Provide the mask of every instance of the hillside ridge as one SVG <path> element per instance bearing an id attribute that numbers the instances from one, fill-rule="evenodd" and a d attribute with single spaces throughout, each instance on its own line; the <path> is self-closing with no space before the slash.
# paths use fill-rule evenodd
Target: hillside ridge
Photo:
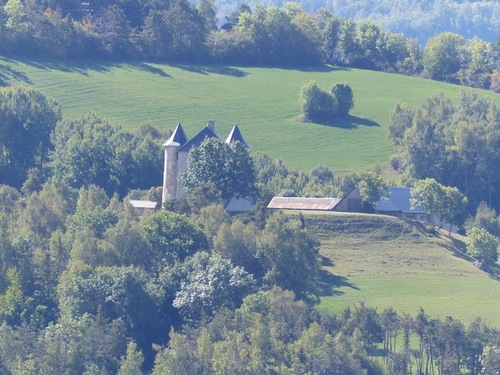
<path id="1" fill-rule="evenodd" d="M 450 235 L 446 232 L 419 222 L 381 215 L 342 213 L 327 213 L 301 212 L 305 225 L 320 241 L 320 254 L 322 262 L 322 271 L 319 282 L 320 301 L 319 310 L 339 313 L 346 307 L 354 307 L 363 302 L 381 311 L 388 307 L 394 307 L 398 312 L 416 314 L 421 307 L 429 314 L 444 318 L 451 315 L 467 324 L 480 317 L 496 326 L 500 326 L 497 297 L 500 292 L 500 266 L 496 265 L 487 273 L 477 269 L 472 258 L 466 254 L 466 238 L 457 234 Z M 299 215 L 297 211 L 290 215 Z"/>

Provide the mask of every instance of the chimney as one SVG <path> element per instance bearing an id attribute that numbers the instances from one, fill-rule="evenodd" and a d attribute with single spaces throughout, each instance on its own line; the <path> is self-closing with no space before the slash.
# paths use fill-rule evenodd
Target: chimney
<path id="1" fill-rule="evenodd" d="M 210 120 L 208 121 L 206 126 L 212 131 L 215 132 L 215 124 L 214 120 Z"/>

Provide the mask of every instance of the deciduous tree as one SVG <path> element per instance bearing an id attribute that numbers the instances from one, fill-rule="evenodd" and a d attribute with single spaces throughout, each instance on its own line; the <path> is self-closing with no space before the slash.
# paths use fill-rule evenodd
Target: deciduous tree
<path id="1" fill-rule="evenodd" d="M 186 171 L 181 172 L 179 178 L 182 183 L 188 192 L 195 190 L 200 185 L 211 183 L 218 189 L 226 206 L 232 198 L 254 198 L 256 195 L 256 181 L 254 164 L 247 147 L 240 142 L 228 143 L 216 138 L 207 138 L 197 147 L 192 148 L 189 152 Z"/>
<path id="2" fill-rule="evenodd" d="M 331 94 L 319 88 L 319 87 L 315 81 L 311 81 L 301 87 L 299 98 L 299 102 L 302 108 L 303 114 L 306 119 L 317 121 L 327 121 L 332 119 L 338 112 L 338 102 Z"/>
<path id="3" fill-rule="evenodd" d="M 498 260 L 498 243 L 496 238 L 484 229 L 480 228 L 471 228 L 467 230 L 467 236 L 469 239 L 469 243 L 467 246 L 467 253 L 468 253 L 475 258 L 487 264 L 494 263 Z"/>
<path id="4" fill-rule="evenodd" d="M 353 93 L 351 87 L 346 83 L 337 83 L 330 88 L 330 93 L 335 97 L 338 104 L 338 111 L 340 115 L 347 115 L 354 106 Z"/>
<path id="5" fill-rule="evenodd" d="M 60 107 L 55 100 L 47 97 L 35 89 L 18 87 L 0 88 L 0 183 L 8 184 L 15 187 L 20 188 L 25 180 L 29 169 L 36 167 L 43 170 L 48 159 L 48 154 L 52 146 L 50 140 L 51 133 L 62 116 Z"/>
<path id="6" fill-rule="evenodd" d="M 300 298 L 305 299 L 309 298 L 314 299 L 316 291 L 316 282 L 319 270 L 318 243 L 307 231 L 299 219 L 290 219 L 281 214 L 270 217 L 257 243 L 259 255 L 262 259 L 265 271 L 264 280 L 268 285 L 275 285 L 294 292 Z"/>

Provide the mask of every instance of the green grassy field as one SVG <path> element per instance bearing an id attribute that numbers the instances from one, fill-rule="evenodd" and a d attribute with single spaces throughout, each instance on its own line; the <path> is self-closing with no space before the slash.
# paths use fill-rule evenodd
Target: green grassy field
<path id="1" fill-rule="evenodd" d="M 463 237 L 456 235 L 448 236 L 446 232 L 430 232 L 421 224 L 402 221 L 395 218 L 384 216 L 334 213 L 321 215 L 303 212 L 307 225 L 317 235 L 321 242 L 320 252 L 323 260 L 323 267 L 320 284 L 321 298 L 319 309 L 336 313 L 348 306 L 356 306 L 362 301 L 381 312 L 385 308 L 391 306 L 400 313 L 409 313 L 415 317 L 421 306 L 430 316 L 443 318 L 451 315 L 467 324 L 479 316 L 493 326 L 500 327 L 500 274 L 497 268 L 492 275 L 478 270 L 467 255 L 462 252 L 465 248 Z"/>
<path id="2" fill-rule="evenodd" d="M 60 102 L 65 117 L 76 117 L 92 111 L 130 130 L 144 123 L 149 123 L 160 129 L 173 129 L 178 122 L 182 123 L 189 137 L 193 135 L 210 119 L 216 120 L 216 132 L 225 137 L 234 123 L 238 123 L 252 149 L 282 159 L 289 165 L 306 170 L 325 163 L 335 171 L 366 168 L 385 164 L 394 149 L 386 134 L 386 126 L 390 112 L 396 103 L 405 102 L 415 107 L 432 95 L 443 92 L 455 101 L 461 87 L 452 85 L 414 78 L 369 71 L 328 68 L 316 70 L 295 70 L 260 68 L 176 66 L 141 63 L 122 64 L 29 62 L 0 59 L 0 78 L 7 83 L 33 86 Z M 346 82 L 353 88 L 355 105 L 350 117 L 340 120 L 332 126 L 301 122 L 297 119 L 300 112 L 298 101 L 300 87 L 310 80 L 316 80 L 324 90 L 337 82 Z M 484 91 L 488 95 L 500 104 L 500 95 Z"/>

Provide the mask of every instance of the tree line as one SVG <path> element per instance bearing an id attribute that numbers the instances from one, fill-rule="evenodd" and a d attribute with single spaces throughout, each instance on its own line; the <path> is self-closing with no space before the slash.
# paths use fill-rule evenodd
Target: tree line
<path id="1" fill-rule="evenodd" d="M 295 3 L 287 3 L 280 7 L 265 7 L 257 4 L 253 9 L 244 4 L 228 16 L 220 27 L 216 15 L 216 9 L 213 0 L 199 0 L 196 6 L 186 0 L 160 1 L 143 0 L 125 1 L 92 1 L 86 2 L 66 0 L 3 0 L 0 9 L 0 54 L 8 56 L 22 56 L 30 58 L 73 59 L 142 59 L 173 63 L 195 63 L 282 66 L 318 66 L 330 64 L 422 76 L 433 79 L 500 91 L 500 74 L 496 68 L 500 46 L 498 39 L 496 44 L 474 37 L 467 39 L 452 32 L 442 32 L 429 39 L 424 47 L 415 39 L 391 32 L 372 22 L 356 22 L 338 17 L 328 10 L 320 9 L 315 14 L 307 13 Z"/>
<path id="2" fill-rule="evenodd" d="M 404 104 L 396 105 L 390 117 L 388 132 L 399 152 L 391 161 L 393 167 L 401 172 L 405 180 L 432 178 L 443 185 L 457 187 L 468 199 L 473 212 L 483 202 L 495 210 L 499 211 L 498 200 L 499 182 L 497 174 L 499 158 L 498 149 L 500 122 L 500 111 L 492 100 L 482 97 L 471 91 L 461 91 L 459 103 L 455 105 L 442 94 L 429 98 L 420 108 L 411 108 Z"/>
<path id="3" fill-rule="evenodd" d="M 307 12 L 316 13 L 320 7 L 325 7 L 340 18 L 351 18 L 357 22 L 364 21 L 374 22 L 395 33 L 401 33 L 412 38 L 416 38 L 423 44 L 438 33 L 449 31 L 459 34 L 467 38 L 477 36 L 489 42 L 493 42 L 500 28 L 498 4 L 493 0 L 481 0 L 477 1 L 463 0 L 447 0 L 443 1 L 425 0 L 418 1 L 410 0 L 403 0 L 396 3 L 390 0 L 381 0 L 377 1 L 369 0 L 334 0 L 325 4 L 319 4 L 310 0 L 298 0 L 297 3 Z M 227 0 L 216 0 L 216 6 L 219 14 L 227 16 L 235 9 L 235 3 Z M 266 1 L 267 6 L 283 6 L 286 1 L 280 0 Z M 246 3 L 253 8 L 260 2 L 256 0 L 251 0 Z"/>

